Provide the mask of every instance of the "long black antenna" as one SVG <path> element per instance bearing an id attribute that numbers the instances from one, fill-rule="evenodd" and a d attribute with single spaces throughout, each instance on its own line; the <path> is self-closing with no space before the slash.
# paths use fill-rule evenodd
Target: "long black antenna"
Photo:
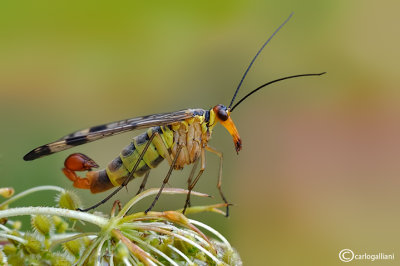
<path id="1" fill-rule="evenodd" d="M 292 12 L 289 16 L 275 31 L 262 46 L 257 53 L 250 63 L 243 76 L 241 79 L 239 84 L 236 90 L 229 106 L 229 109 L 233 104 L 233 103 L 242 84 L 248 72 L 252 66 L 254 62 L 258 56 L 264 48 L 270 41 L 278 32 L 290 19 L 293 15 L 294 13 Z"/>
<path id="2" fill-rule="evenodd" d="M 327 72 L 321 72 L 323 73 L 311 74 L 301 74 L 297 75 L 289 76 L 271 81 L 260 86 L 249 93 L 236 103 L 230 110 L 231 112 L 241 103 L 247 98 L 251 95 L 256 92 L 262 88 L 274 83 L 284 80 L 293 78 L 309 76 L 319 76 L 324 74 Z"/>

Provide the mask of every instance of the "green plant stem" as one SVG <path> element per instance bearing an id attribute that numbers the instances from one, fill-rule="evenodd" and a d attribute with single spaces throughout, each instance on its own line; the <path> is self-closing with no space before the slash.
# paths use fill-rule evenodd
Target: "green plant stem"
<path id="1" fill-rule="evenodd" d="M 63 237 L 51 238 L 52 242 L 51 246 L 49 248 L 50 250 L 54 248 L 56 246 L 63 243 L 88 236 L 95 236 L 98 234 L 95 232 L 89 232 L 87 233 L 82 233 L 70 234 L 66 235 Z"/>
<path id="2" fill-rule="evenodd" d="M 61 193 L 66 191 L 62 188 L 57 186 L 39 186 L 37 187 L 31 188 L 20 193 L 12 197 L 5 201 L 0 204 L 0 209 L 21 198 L 30 194 L 41 191 L 45 190 L 49 190 L 61 192 Z"/>
<path id="3" fill-rule="evenodd" d="M 15 216 L 32 215 L 53 215 L 65 217 L 85 221 L 94 224 L 102 228 L 108 224 L 108 219 L 88 213 L 77 211 L 65 209 L 50 207 L 21 207 L 19 208 L 13 208 L 5 210 L 0 211 L 0 218 L 6 218 Z"/>
<path id="4" fill-rule="evenodd" d="M 129 237 L 128 238 L 135 241 L 137 243 L 139 243 L 144 246 L 148 249 L 156 253 L 161 256 L 165 259 L 170 263 L 175 266 L 180 266 L 176 263 L 164 253 L 157 249 L 152 246 L 144 241 L 132 235 L 128 234 L 127 234 Z"/>
<path id="5" fill-rule="evenodd" d="M 189 219 L 189 222 L 193 224 L 203 228 L 214 234 L 216 236 L 228 247 L 231 249 L 232 249 L 231 245 L 229 243 L 226 238 L 221 235 L 223 234 L 221 234 L 217 231 L 211 227 L 207 225 L 195 220 Z"/>
<path id="6" fill-rule="evenodd" d="M 103 238 L 99 237 L 97 237 L 84 251 L 84 252 L 80 257 L 78 261 L 77 263 L 76 261 L 76 265 L 81 266 L 79 265 L 83 265 L 90 255 L 95 247 L 101 242 L 104 237 Z"/>
<path id="7" fill-rule="evenodd" d="M 181 253 L 181 251 L 170 244 L 168 244 L 168 247 L 172 250 L 178 254 L 184 259 L 186 260 L 189 265 L 196 265 L 191 261 L 190 260 L 182 251 Z"/>
<path id="8" fill-rule="evenodd" d="M 159 192 L 159 188 L 151 188 L 139 194 L 130 200 L 128 203 L 124 205 L 123 209 L 120 211 L 116 217 L 119 218 L 125 216 L 132 206 L 142 199 L 148 196 L 156 194 Z M 188 191 L 184 189 L 172 188 L 165 188 L 164 187 L 163 194 L 186 194 L 189 192 Z M 209 197 L 209 195 L 193 191 L 192 190 L 191 195 L 192 195 L 204 197 Z"/>
<path id="9" fill-rule="evenodd" d="M 24 239 L 13 235 L 8 234 L 4 234 L 0 233 L 0 238 L 2 238 L 11 239 L 21 243 L 26 244 L 27 242 L 28 241 Z"/>
<path id="10" fill-rule="evenodd" d="M 13 231 L 11 229 L 1 224 L 0 225 L 0 229 L 1 229 L 6 232 Z"/>

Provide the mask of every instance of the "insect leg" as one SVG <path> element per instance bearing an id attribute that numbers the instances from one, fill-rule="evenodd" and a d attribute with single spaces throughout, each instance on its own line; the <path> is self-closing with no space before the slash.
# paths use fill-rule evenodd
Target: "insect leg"
<path id="1" fill-rule="evenodd" d="M 147 181 L 150 171 L 148 171 L 145 175 L 138 191 L 136 194 L 137 195 L 143 191 L 147 182 Z"/>
<path id="2" fill-rule="evenodd" d="M 145 212 L 146 214 L 152 209 L 159 198 L 163 189 L 168 181 L 173 170 L 180 153 L 182 149 L 182 146 L 178 144 L 177 144 L 178 146 L 176 154 L 168 172 L 166 176 L 163 181 L 163 183 L 160 188 L 158 193 L 150 206 Z"/>
<path id="3" fill-rule="evenodd" d="M 172 160 L 171 155 L 170 155 L 166 146 L 159 133 L 155 132 L 154 133 L 154 141 L 155 141 L 160 144 L 158 145 L 156 145 L 158 152 L 162 157 L 166 158 L 170 166 L 172 164 Z M 146 174 L 144 177 L 139 189 L 136 195 L 137 195 L 143 191 L 145 187 L 149 174 L 150 171 L 146 173 Z"/>
<path id="4" fill-rule="evenodd" d="M 188 187 L 190 186 L 191 182 L 192 179 L 197 168 L 199 161 L 199 159 L 197 159 L 194 164 L 192 168 L 191 172 L 187 181 L 188 185 Z M 187 205 L 188 205 L 189 208 L 191 206 L 190 199 Z"/>
<path id="5" fill-rule="evenodd" d="M 211 147 L 207 146 L 205 148 L 206 150 L 215 154 L 220 158 L 219 174 L 218 179 L 217 187 L 219 191 L 221 197 L 223 201 L 227 204 L 226 211 L 226 217 L 230 216 L 229 215 L 229 206 L 228 202 L 223 194 L 221 186 L 222 186 L 222 177 L 223 159 L 223 153 L 218 151 Z"/>
<path id="6" fill-rule="evenodd" d="M 155 141 L 161 145 L 156 145 L 157 149 L 158 149 L 158 153 L 163 157 L 167 159 L 169 165 L 172 165 L 172 161 L 173 161 L 169 152 L 166 146 L 159 133 L 156 132 L 152 134 L 155 134 Z"/>
<path id="7" fill-rule="evenodd" d="M 93 209 L 98 207 L 106 202 L 117 193 L 124 187 L 126 186 L 133 177 L 133 175 L 137 169 L 139 165 L 152 141 L 155 136 L 154 132 L 150 137 L 144 148 L 134 166 L 131 172 L 129 173 L 127 177 L 121 185 L 111 193 L 104 199 L 96 204 L 88 208 L 84 209 L 82 209 L 78 208 L 77 210 L 81 211 L 86 212 Z"/>
<path id="8" fill-rule="evenodd" d="M 193 181 L 189 183 L 189 179 L 188 182 L 188 192 L 186 200 L 185 205 L 182 212 L 184 214 L 186 210 L 186 209 L 190 204 L 190 198 L 191 192 L 194 187 L 200 178 L 205 169 L 206 164 L 205 155 L 204 149 L 201 149 L 201 168 L 195 179 Z M 191 171 L 194 173 L 194 170 Z M 196 165 L 198 161 L 199 160 L 197 160 Z M 192 176 L 192 173 L 191 174 Z M 191 180 L 191 177 L 190 178 Z"/>

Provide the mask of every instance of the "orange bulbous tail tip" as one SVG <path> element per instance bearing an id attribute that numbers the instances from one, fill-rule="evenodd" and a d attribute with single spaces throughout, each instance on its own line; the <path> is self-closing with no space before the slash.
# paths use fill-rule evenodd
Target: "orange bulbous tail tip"
<path id="1" fill-rule="evenodd" d="M 76 153 L 69 155 L 66 159 L 64 163 L 65 168 L 69 170 L 76 171 L 84 171 L 91 170 L 91 168 L 97 168 L 99 167 L 94 160 L 93 160 L 89 157 L 81 153 Z"/>

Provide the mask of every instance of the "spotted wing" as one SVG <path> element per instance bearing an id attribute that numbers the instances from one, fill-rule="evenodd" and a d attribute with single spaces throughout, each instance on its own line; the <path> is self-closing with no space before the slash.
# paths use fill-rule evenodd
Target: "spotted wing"
<path id="1" fill-rule="evenodd" d="M 168 113 L 157 114 L 133 118 L 96 126 L 78 131 L 70 134 L 56 141 L 39 147 L 32 150 L 23 157 L 24 161 L 29 161 L 61 151 L 80 145 L 107 137 L 126 132 L 138 129 L 142 129 L 154 126 L 160 126 L 167 125 L 187 119 L 205 111 L 201 109 L 187 109 L 179 111 Z"/>

